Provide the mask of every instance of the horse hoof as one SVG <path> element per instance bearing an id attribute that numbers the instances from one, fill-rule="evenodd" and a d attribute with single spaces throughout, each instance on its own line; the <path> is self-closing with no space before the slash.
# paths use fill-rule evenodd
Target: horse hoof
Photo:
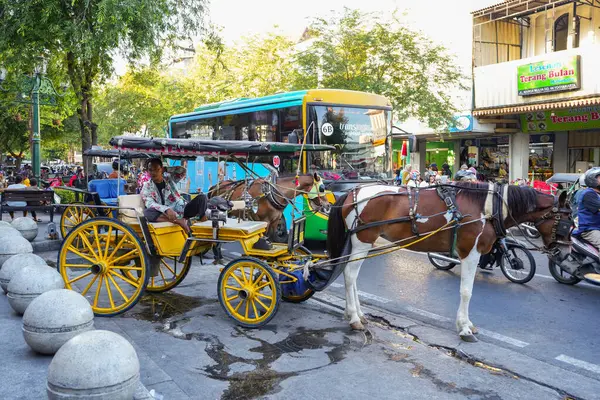
<path id="1" fill-rule="evenodd" d="M 368 319 L 364 316 L 360 316 L 360 320 L 363 325 L 365 325 L 369 324 L 369 323 Z"/>
<path id="2" fill-rule="evenodd" d="M 478 342 L 478 339 L 472 334 L 466 335 L 460 335 L 461 339 L 466 342 L 475 343 L 473 342 Z"/>
<path id="3" fill-rule="evenodd" d="M 359 321 L 350 324 L 352 330 L 362 331 L 365 330 L 363 324 Z"/>

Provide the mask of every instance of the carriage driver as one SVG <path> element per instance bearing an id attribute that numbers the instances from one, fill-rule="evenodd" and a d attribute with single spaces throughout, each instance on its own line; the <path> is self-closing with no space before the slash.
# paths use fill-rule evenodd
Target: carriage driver
<path id="1" fill-rule="evenodd" d="M 170 222 L 181 226 L 186 232 L 190 233 L 190 228 L 188 222 L 188 218 L 198 217 L 202 218 L 205 214 L 207 206 L 207 198 L 205 194 L 200 193 L 192 200 L 187 204 L 178 191 L 175 184 L 170 177 L 165 177 L 162 161 L 158 158 L 153 158 L 148 161 L 148 169 L 151 179 L 144 183 L 141 191 L 141 195 L 145 205 L 144 215 L 149 222 Z"/>
<path id="2" fill-rule="evenodd" d="M 600 167 L 596 167 L 586 171 L 584 180 L 587 188 L 583 190 L 578 202 L 578 226 L 576 230 L 573 234 L 580 236 L 600 251 Z"/>

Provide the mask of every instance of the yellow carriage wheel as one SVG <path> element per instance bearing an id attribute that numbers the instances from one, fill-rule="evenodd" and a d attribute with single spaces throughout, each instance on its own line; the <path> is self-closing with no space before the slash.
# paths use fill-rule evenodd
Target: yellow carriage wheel
<path id="1" fill-rule="evenodd" d="M 72 230 L 65 239 L 59 252 L 58 261 L 58 269 L 65 282 L 65 288 L 81 293 L 90 303 L 96 316 L 113 316 L 125 312 L 136 304 L 145 290 L 148 279 L 148 258 L 144 245 L 132 229 L 116 220 L 105 218 L 95 218 L 83 222 Z M 122 272 L 127 270 L 131 273 L 127 276 Z"/>
<path id="2" fill-rule="evenodd" d="M 150 256 L 151 263 L 153 262 L 157 263 L 157 276 L 149 276 L 146 291 L 158 293 L 168 291 L 174 288 L 181 283 L 188 273 L 191 266 L 192 258 L 188 256 L 183 263 L 178 261 L 178 257 L 157 257 L 154 259 Z M 124 269 L 123 274 L 128 277 L 133 276 L 132 271 Z"/>
<path id="3" fill-rule="evenodd" d="M 87 220 L 91 219 L 95 217 L 94 211 L 83 203 L 73 203 L 73 205 L 70 205 L 65 208 L 61 216 L 60 225 L 60 230 L 62 238 L 66 238 L 70 231 L 77 226 L 83 222 Z"/>
<path id="4" fill-rule="evenodd" d="M 228 315 L 234 319 L 240 325 L 247 328 L 258 328 L 268 323 L 275 315 L 280 304 L 281 290 L 277 275 L 267 263 L 247 256 L 232 261 L 223 269 L 219 277 L 218 286 L 218 299 Z"/>
<path id="5" fill-rule="evenodd" d="M 282 293 L 282 300 L 293 303 L 300 303 L 305 301 L 312 297 L 315 293 L 315 290 L 311 288 L 307 288 L 303 294 L 299 295 L 293 295 Z M 300 245 L 294 252 L 292 258 L 296 257 L 301 258 L 307 257 L 312 255 L 312 252 L 305 247 Z"/>

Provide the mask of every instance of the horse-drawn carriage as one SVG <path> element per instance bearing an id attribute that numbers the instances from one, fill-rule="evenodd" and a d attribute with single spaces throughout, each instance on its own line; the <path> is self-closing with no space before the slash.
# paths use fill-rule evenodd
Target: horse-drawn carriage
<path id="1" fill-rule="evenodd" d="M 85 219 L 71 228 L 66 235 L 58 256 L 58 268 L 68 289 L 76 290 L 88 298 L 96 315 L 107 316 L 120 314 L 134 306 L 145 292 L 163 292 L 176 287 L 187 275 L 193 258 L 220 244 L 238 242 L 241 246 L 245 255 L 228 263 L 221 271 L 218 284 L 218 297 L 226 313 L 244 327 L 257 327 L 267 323 L 276 313 L 281 299 L 298 302 L 308 299 L 315 291 L 308 279 L 304 279 L 303 270 L 312 257 L 309 251 L 303 248 L 305 220 L 302 216 L 294 220 L 287 243 L 271 243 L 262 239 L 267 229 L 267 222 L 230 218 L 227 214 L 235 210 L 248 214 L 256 210 L 257 202 L 250 196 L 245 196 L 243 201 L 231 202 L 218 197 L 209 200 L 205 220 L 192 222 L 189 235 L 181 226 L 168 222 L 148 222 L 143 213 L 144 203 L 140 195 L 117 193 L 115 204 L 105 206 L 96 204 L 70 204 L 69 208 L 93 211 L 92 218 Z M 231 155 L 240 163 L 251 156 L 271 154 L 291 154 L 303 151 L 329 151 L 331 146 L 275 143 L 236 141 L 220 142 L 185 139 L 155 139 L 124 137 L 116 137 L 110 141 L 119 153 L 127 157 L 148 155 L 176 159 L 204 156 Z M 100 215 L 100 210 L 110 208 L 111 213 Z"/>

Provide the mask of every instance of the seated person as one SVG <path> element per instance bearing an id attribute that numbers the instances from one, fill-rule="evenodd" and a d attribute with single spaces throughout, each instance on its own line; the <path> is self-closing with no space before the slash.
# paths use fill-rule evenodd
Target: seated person
<path id="1" fill-rule="evenodd" d="M 150 179 L 144 183 L 141 191 L 141 195 L 145 205 L 144 215 L 149 222 L 171 222 L 181 226 L 186 232 L 190 232 L 190 228 L 187 220 L 193 217 L 198 217 L 202 218 L 205 214 L 207 206 L 207 196 L 201 193 L 188 203 L 182 198 L 171 178 L 164 175 L 164 168 L 162 162 L 159 158 L 153 158 L 148 161 L 148 171 L 150 175 Z"/>
<path id="2" fill-rule="evenodd" d="M 583 190 L 578 200 L 578 226 L 572 235 L 580 236 L 600 251 L 600 168 L 596 167 L 587 171 L 584 178 L 587 188 Z"/>

